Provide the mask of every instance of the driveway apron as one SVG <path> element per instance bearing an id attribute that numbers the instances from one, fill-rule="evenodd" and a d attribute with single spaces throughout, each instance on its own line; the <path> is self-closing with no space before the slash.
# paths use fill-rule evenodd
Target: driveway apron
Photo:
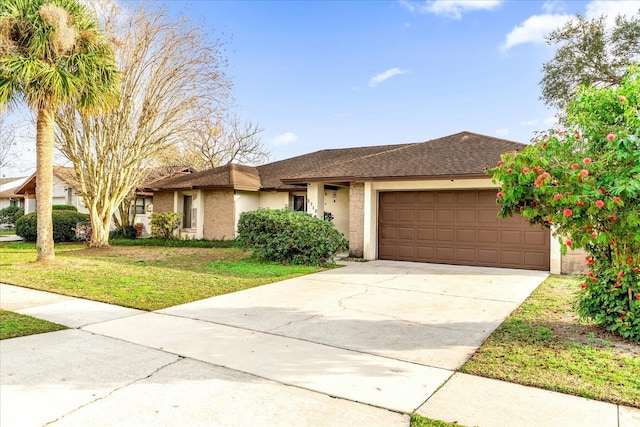
<path id="1" fill-rule="evenodd" d="M 344 267 L 165 309 L 86 326 L 82 330 L 130 342 L 286 384 L 399 412 L 412 412 L 431 396 L 472 354 L 489 335 L 546 277 L 546 273 L 530 271 L 426 264 L 391 261 L 351 263 Z"/>

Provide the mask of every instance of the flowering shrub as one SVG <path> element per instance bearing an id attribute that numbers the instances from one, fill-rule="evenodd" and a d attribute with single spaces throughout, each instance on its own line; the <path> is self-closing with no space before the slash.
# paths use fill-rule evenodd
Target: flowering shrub
<path id="1" fill-rule="evenodd" d="M 182 219 L 182 213 L 174 212 L 168 212 L 164 213 L 155 213 L 150 216 L 151 233 L 153 237 L 169 240 L 175 238 L 174 233 L 180 226 Z"/>
<path id="2" fill-rule="evenodd" d="M 560 242 L 563 254 L 569 248 L 584 248 L 589 255 L 586 260 L 589 273 L 584 278 L 578 296 L 578 313 L 582 316 L 604 325 L 610 330 L 629 340 L 640 341 L 640 121 L 639 117 L 640 93 L 640 70 L 632 67 L 628 72 L 621 87 L 610 89 L 585 88 L 568 109 L 568 123 L 574 130 L 554 130 L 541 134 L 521 152 L 503 155 L 497 167 L 489 171 L 501 186 L 497 199 L 502 217 L 518 214 L 528 219 L 532 223 L 552 228 Z"/>

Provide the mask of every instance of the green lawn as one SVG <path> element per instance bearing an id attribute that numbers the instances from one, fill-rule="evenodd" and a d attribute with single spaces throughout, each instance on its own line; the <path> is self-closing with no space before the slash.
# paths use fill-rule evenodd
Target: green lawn
<path id="1" fill-rule="evenodd" d="M 565 276 L 551 276 L 495 331 L 476 353 L 460 370 L 466 373 L 494 378 L 609 402 L 631 406 L 640 407 L 640 344 L 626 342 L 596 325 L 579 321 L 571 309 L 578 284 L 578 280 Z"/>
<path id="2" fill-rule="evenodd" d="M 410 427 L 465 427 L 460 424 L 449 423 L 441 421 L 431 419 L 415 414 L 411 414 L 411 420 Z"/>
<path id="3" fill-rule="evenodd" d="M 0 309 L 0 340 L 48 332 L 56 331 L 66 329 L 65 326 L 60 325 L 28 316 Z"/>
<path id="4" fill-rule="evenodd" d="M 15 235 L 15 231 L 13 230 L 0 230 L 0 236 Z"/>
<path id="5" fill-rule="evenodd" d="M 264 263 L 249 258 L 249 253 L 236 248 L 153 247 L 149 246 L 114 246 L 103 249 L 88 249 L 82 244 L 56 245 L 56 260 L 50 263 L 35 263 L 35 244 L 20 243 L 0 243 L 0 282 L 2 282 L 145 310 L 155 310 L 196 300 L 249 288 L 323 270 L 317 267 L 298 266 Z"/>

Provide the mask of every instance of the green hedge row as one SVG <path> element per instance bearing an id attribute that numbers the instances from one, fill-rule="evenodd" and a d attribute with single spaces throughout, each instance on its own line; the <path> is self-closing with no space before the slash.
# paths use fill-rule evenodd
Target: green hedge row
<path id="1" fill-rule="evenodd" d="M 53 226 L 53 236 L 54 242 L 68 242 L 77 240 L 75 230 L 80 224 L 89 226 L 90 222 L 89 215 L 80 213 L 72 210 L 55 210 L 52 212 Z M 37 239 L 37 217 L 35 212 L 23 216 L 16 221 L 16 234 L 20 236 L 27 242 L 35 242 Z"/>

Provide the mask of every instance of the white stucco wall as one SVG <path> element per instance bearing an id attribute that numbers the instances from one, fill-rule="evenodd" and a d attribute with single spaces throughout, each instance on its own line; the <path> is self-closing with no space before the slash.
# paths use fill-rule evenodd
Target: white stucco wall
<path id="1" fill-rule="evenodd" d="M 259 208 L 278 209 L 282 209 L 289 206 L 289 192 L 259 192 Z"/>
<path id="2" fill-rule="evenodd" d="M 334 215 L 333 223 L 336 229 L 346 236 L 348 236 L 349 230 L 349 187 L 340 187 L 336 192 L 336 198 L 333 197 L 333 190 L 325 189 L 324 194 L 324 212 L 330 212 Z"/>
<path id="3" fill-rule="evenodd" d="M 371 260 L 377 259 L 377 242 L 378 238 L 377 233 L 378 196 L 378 191 L 411 190 L 470 189 L 488 189 L 497 188 L 498 186 L 492 182 L 491 178 L 482 178 L 478 179 L 462 179 L 440 180 L 421 181 L 365 182 L 364 195 L 364 243 L 363 258 Z M 560 274 L 560 253 L 559 244 L 552 237 L 550 247 L 550 272 L 554 274 Z"/>
<path id="4" fill-rule="evenodd" d="M 256 210 L 261 207 L 260 204 L 261 198 L 259 192 L 236 191 L 234 195 L 234 228 L 236 231 L 236 238 L 237 234 L 238 223 L 241 213 Z"/>

